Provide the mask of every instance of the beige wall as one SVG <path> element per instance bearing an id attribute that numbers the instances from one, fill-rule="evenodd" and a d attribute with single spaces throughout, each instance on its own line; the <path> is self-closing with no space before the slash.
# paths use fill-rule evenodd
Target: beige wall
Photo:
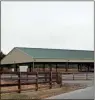
<path id="1" fill-rule="evenodd" d="M 29 62 L 33 61 L 32 57 L 28 55 L 16 48 L 14 49 L 3 59 L 2 58 L 1 64 L 9 64 L 16 63 Z"/>

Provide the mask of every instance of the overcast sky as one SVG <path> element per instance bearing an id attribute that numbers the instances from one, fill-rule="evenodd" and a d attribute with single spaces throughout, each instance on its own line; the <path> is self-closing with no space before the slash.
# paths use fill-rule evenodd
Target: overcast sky
<path id="1" fill-rule="evenodd" d="M 2 50 L 4 53 L 8 53 L 9 51 L 15 47 L 26 47 L 51 48 L 70 49 L 92 50 L 94 49 L 94 2 L 73 2 L 75 1 L 71 2 L 61 1 L 60 2 L 56 1 L 47 1 L 43 2 L 43 1 L 19 2 L 4 2 L 4 0 L 1 4 L 1 44 Z"/>

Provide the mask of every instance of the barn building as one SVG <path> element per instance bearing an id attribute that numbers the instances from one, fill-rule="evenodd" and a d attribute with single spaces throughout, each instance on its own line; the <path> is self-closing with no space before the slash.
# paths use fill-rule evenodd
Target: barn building
<path id="1" fill-rule="evenodd" d="M 57 70 L 62 69 L 60 70 L 61 72 L 63 68 L 65 70 L 63 71 L 68 71 L 70 69 L 77 69 L 77 71 L 94 71 L 94 51 L 79 50 L 75 50 L 59 49 L 55 49 L 39 48 L 28 48 L 20 47 L 16 47 L 8 53 L 1 61 L 1 67 L 0 67 L 1 69 L 6 68 L 11 69 L 11 71 L 30 71 L 28 72 L 37 71 L 48 71 L 46 70 L 53 71 L 59 71 Z"/>

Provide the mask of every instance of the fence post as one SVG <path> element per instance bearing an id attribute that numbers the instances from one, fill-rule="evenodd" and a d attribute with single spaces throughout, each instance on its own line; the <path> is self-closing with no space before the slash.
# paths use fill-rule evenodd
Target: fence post
<path id="1" fill-rule="evenodd" d="M 50 90 L 52 87 L 52 70 L 50 73 Z"/>
<path id="2" fill-rule="evenodd" d="M 0 71 L 0 100 L 1 100 L 1 69 Z"/>
<path id="3" fill-rule="evenodd" d="M 88 80 L 88 72 L 86 72 L 86 80 Z"/>
<path id="4" fill-rule="evenodd" d="M 56 72 L 56 81 L 58 84 L 58 72 Z"/>
<path id="5" fill-rule="evenodd" d="M 62 87 L 62 73 L 60 73 L 60 87 Z"/>
<path id="6" fill-rule="evenodd" d="M 21 76 L 20 78 L 21 75 L 20 74 L 22 73 L 18 72 L 17 71 L 18 75 L 18 91 L 19 89 L 18 93 L 21 93 Z"/>
<path id="7" fill-rule="evenodd" d="M 44 73 L 45 79 L 46 82 L 47 80 L 47 73 Z"/>
<path id="8" fill-rule="evenodd" d="M 73 81 L 74 79 L 74 72 L 73 74 Z"/>
<path id="9" fill-rule="evenodd" d="M 26 72 L 27 78 L 27 83 L 28 81 L 28 71 Z"/>
<path id="10" fill-rule="evenodd" d="M 38 72 L 36 72 L 36 92 L 38 89 Z"/>

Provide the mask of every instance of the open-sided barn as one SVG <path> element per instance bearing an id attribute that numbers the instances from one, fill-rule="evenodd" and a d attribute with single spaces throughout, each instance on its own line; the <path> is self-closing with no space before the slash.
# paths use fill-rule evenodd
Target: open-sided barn
<path id="1" fill-rule="evenodd" d="M 70 67 L 68 66 L 75 65 L 76 63 L 78 70 L 78 71 L 82 70 L 83 67 L 85 67 L 87 71 L 90 71 L 90 69 L 94 69 L 94 51 L 79 50 L 75 50 L 59 49 L 55 49 L 39 48 L 28 48 L 20 47 L 16 47 L 8 53 L 6 57 L 5 56 L 3 60 L 2 58 L 1 65 L 2 69 L 4 67 L 9 67 L 11 66 L 12 68 L 16 68 L 16 72 L 19 66 L 24 66 L 24 65 L 26 66 L 27 64 L 29 72 L 30 71 L 32 71 L 36 68 L 35 67 L 39 66 L 37 67 L 42 67 L 44 70 L 45 68 L 46 63 L 49 67 L 51 71 L 53 66 L 57 71 L 57 69 L 60 64 L 61 68 L 63 65 L 66 70 L 67 71 Z"/>

